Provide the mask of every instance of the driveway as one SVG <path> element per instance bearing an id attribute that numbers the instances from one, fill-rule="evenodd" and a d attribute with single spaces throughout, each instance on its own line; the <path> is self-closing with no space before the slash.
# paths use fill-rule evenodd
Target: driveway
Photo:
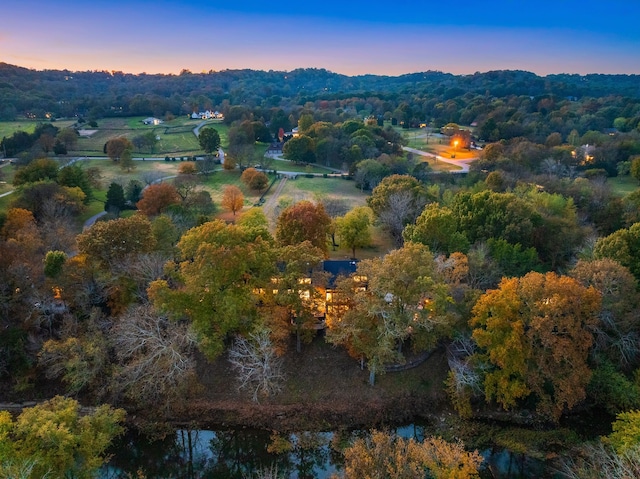
<path id="1" fill-rule="evenodd" d="M 469 173 L 469 165 L 474 161 L 478 159 L 476 158 L 467 159 L 461 160 L 457 160 L 448 158 L 438 155 L 413 148 L 407 147 L 403 147 L 403 150 L 415 154 L 427 157 L 431 157 L 448 164 L 461 168 L 460 170 L 453 170 L 449 172 L 457 174 L 462 173 Z"/>

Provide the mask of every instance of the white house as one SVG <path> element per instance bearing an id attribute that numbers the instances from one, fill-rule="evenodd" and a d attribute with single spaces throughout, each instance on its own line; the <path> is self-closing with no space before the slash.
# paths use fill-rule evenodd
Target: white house
<path id="1" fill-rule="evenodd" d="M 142 119 L 143 124 L 148 125 L 158 125 L 164 122 L 162 121 L 164 120 L 157 119 L 159 118 L 150 117 L 143 120 Z"/>

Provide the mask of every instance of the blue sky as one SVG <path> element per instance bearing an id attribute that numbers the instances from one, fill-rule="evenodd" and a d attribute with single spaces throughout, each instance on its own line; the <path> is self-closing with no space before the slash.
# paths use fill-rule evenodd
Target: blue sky
<path id="1" fill-rule="evenodd" d="M 429 70 L 437 70 L 459 74 L 502 69 L 528 70 L 543 75 L 551 73 L 640 73 L 640 0 L 579 1 L 575 0 L 509 0 L 437 2 L 426 0 L 286 2 L 241 1 L 111 0 L 3 0 L 0 40 L 0 61 L 35 69 L 116 70 L 133 73 L 178 73 L 184 68 L 194 72 L 243 68 L 267 70 L 291 70 L 301 67 L 316 67 L 350 75 L 369 73 L 394 75 Z"/>

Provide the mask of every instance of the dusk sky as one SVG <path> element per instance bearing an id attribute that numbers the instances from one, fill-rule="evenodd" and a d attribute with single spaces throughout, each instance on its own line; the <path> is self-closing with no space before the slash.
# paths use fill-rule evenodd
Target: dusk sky
<path id="1" fill-rule="evenodd" d="M 369 73 L 391 75 L 432 70 L 461 74 L 507 69 L 527 70 L 542 75 L 553 73 L 640 73 L 640 0 L 531 0 L 449 1 L 385 0 L 336 0 L 283 2 L 248 0 L 244 1 L 110 0 L 3 0 L 0 16 L 0 61 L 33 69 L 117 70 L 129 73 L 179 73 L 183 68 L 195 72 L 230 69 L 289 70 L 312 67 L 349 75 Z"/>

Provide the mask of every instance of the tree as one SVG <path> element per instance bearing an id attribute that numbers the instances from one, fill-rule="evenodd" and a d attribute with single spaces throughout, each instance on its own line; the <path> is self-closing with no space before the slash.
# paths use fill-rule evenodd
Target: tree
<path id="1" fill-rule="evenodd" d="M 129 139 L 125 137 L 119 137 L 109 140 L 105 145 L 105 152 L 109 158 L 115 162 L 119 161 L 121 157 L 126 150 L 133 151 L 133 145 Z"/>
<path id="2" fill-rule="evenodd" d="M 26 166 L 19 168 L 14 175 L 13 184 L 14 186 L 18 186 L 29 183 L 33 183 L 44 180 L 56 180 L 58 176 L 58 163 L 53 160 L 44 158 L 42 159 L 38 159 L 33 161 Z"/>
<path id="3" fill-rule="evenodd" d="M 178 244 L 181 261 L 170 264 L 172 281 L 158 280 L 151 283 L 148 293 L 157 309 L 167 313 L 174 319 L 189 319 L 198 337 L 199 348 L 210 360 L 224 352 L 225 341 L 237 333 L 247 333 L 252 331 L 258 319 L 257 289 L 267 287 L 275 273 L 275 256 L 268 233 L 263 230 L 243 227 L 214 220 L 191 229 L 184 234 Z"/>
<path id="4" fill-rule="evenodd" d="M 144 189 L 142 194 L 142 198 L 136 205 L 139 211 L 148 216 L 155 216 L 165 211 L 169 206 L 180 203 L 181 198 L 180 197 L 175 186 L 168 183 L 152 184 Z"/>
<path id="5" fill-rule="evenodd" d="M 367 190 L 373 190 L 382 180 L 384 178 L 389 175 L 389 169 L 384 165 L 378 161 L 373 159 L 367 159 L 357 163 L 354 178 L 356 184 L 362 191 Z"/>
<path id="6" fill-rule="evenodd" d="M 123 218 L 102 222 L 98 222 L 77 237 L 77 244 L 79 252 L 106 264 L 116 260 L 121 260 L 130 255 L 151 252 L 155 246 L 155 241 L 153 237 L 149 220 L 144 215 L 136 215 L 128 218 Z"/>
<path id="7" fill-rule="evenodd" d="M 371 431 L 367 438 L 359 438 L 344 451 L 345 461 L 345 479 L 368 479 L 372 478 L 389 479 L 422 479 L 426 477 L 437 479 L 468 479 L 479 478 L 479 468 L 483 460 L 481 455 L 476 451 L 472 453 L 465 451 L 462 443 L 449 443 L 439 438 L 426 438 L 421 442 L 412 439 L 406 439 L 379 431 Z"/>
<path id="8" fill-rule="evenodd" d="M 537 402 L 536 411 L 543 417 L 557 421 L 566 409 L 571 409 L 585 397 L 585 389 L 591 376 L 587 361 L 589 351 L 593 343 L 592 329 L 596 322 L 601 303 L 600 294 L 592 287 L 586 288 L 571 278 L 550 273 L 544 274 L 532 272 L 521 278 L 504 278 L 497 289 L 488 291 L 474 305 L 471 323 L 474 327 L 473 337 L 482 351 L 476 356 L 490 368 L 485 374 L 484 385 L 487 400 L 494 398 L 506 409 L 513 407 L 519 400 L 533 395 Z"/>
<path id="9" fill-rule="evenodd" d="M 632 158 L 630 168 L 630 173 L 632 177 L 639 181 L 640 181 L 640 155 L 637 155 Z"/>
<path id="10" fill-rule="evenodd" d="M 447 286 L 437 278 L 433 256 L 425 245 L 407 242 L 404 247 L 393 251 L 381 258 L 363 261 L 358 264 L 356 276 L 339 283 L 340 296 L 347 299 L 348 307 L 338 311 L 335 317 L 327 318 L 327 337 L 330 342 L 346 346 L 351 355 L 358 358 L 366 358 L 372 385 L 376 374 L 384 372 L 386 365 L 405 362 L 403 347 L 409 339 L 414 352 L 421 353 L 434 347 L 438 340 L 450 334 L 453 318 L 448 307 L 451 300 Z M 359 280 L 366 277 L 367 287 L 363 290 Z"/>
<path id="11" fill-rule="evenodd" d="M 132 148 L 125 148 L 120 155 L 119 162 L 121 169 L 125 170 L 129 172 L 133 169 L 135 169 L 135 164 L 132 157 Z"/>
<path id="12" fill-rule="evenodd" d="M 56 181 L 62 186 L 71 187 L 79 187 L 85 195 L 85 203 L 88 204 L 93 198 L 93 188 L 89 177 L 86 170 L 76 163 L 60 169 L 58 173 Z"/>
<path id="13" fill-rule="evenodd" d="M 311 163 L 315 162 L 315 142 L 311 137 L 304 135 L 300 135 L 300 136 L 292 138 L 285 143 L 283 149 L 283 154 L 284 158 L 295 163 Z"/>
<path id="14" fill-rule="evenodd" d="M 114 387 L 139 404 L 157 404 L 161 400 L 167 406 L 185 396 L 188 391 L 187 387 L 193 380 L 195 373 L 195 359 L 192 354 L 197 342 L 195 335 L 187 323 L 170 321 L 165 317 L 156 313 L 150 305 L 131 306 L 117 321 L 111 333 L 111 342 L 117 354 L 119 366 L 114 381 Z"/>
<path id="15" fill-rule="evenodd" d="M 45 256 L 44 263 L 44 272 L 45 276 L 50 278 L 54 278 L 59 275 L 62 270 L 62 268 L 67 259 L 67 254 L 62 251 L 48 251 Z"/>
<path id="16" fill-rule="evenodd" d="M 56 136 L 57 141 L 58 141 L 64 146 L 66 150 L 73 150 L 77 144 L 78 138 L 78 132 L 73 128 L 65 128 L 60 130 Z"/>
<path id="17" fill-rule="evenodd" d="M 397 246 L 401 246 L 403 241 L 402 232 L 406 225 L 415 222 L 427 202 L 431 199 L 429 194 L 422 184 L 416 179 L 408 175 L 392 175 L 385 178 L 375 187 L 367 201 L 375 216 L 384 229 L 390 233 Z"/>
<path id="18" fill-rule="evenodd" d="M 640 223 L 635 223 L 627 229 L 621 229 L 607 236 L 599 238 L 595 244 L 593 254 L 595 259 L 611 258 L 629 269 L 636 279 L 640 278 Z"/>
<path id="19" fill-rule="evenodd" d="M 123 188 L 119 183 L 112 182 L 109 187 L 106 197 L 105 208 L 104 206 L 105 211 L 113 213 L 118 217 L 120 212 L 126 207 L 126 201 Z"/>
<path id="20" fill-rule="evenodd" d="M 308 240 L 312 245 L 318 248 L 326 255 L 328 251 L 327 242 L 327 236 L 331 220 L 326 213 L 322 204 L 317 204 L 304 200 L 284 209 L 278 218 L 276 229 L 276 239 L 282 245 L 294 245 Z"/>
<path id="21" fill-rule="evenodd" d="M 237 186 L 233 185 L 227 185 L 224 190 L 223 195 L 221 202 L 222 206 L 233 213 L 234 217 L 236 214 L 236 212 L 241 211 L 244 205 L 244 197 L 241 190 Z"/>
<path id="22" fill-rule="evenodd" d="M 253 401 L 257 403 L 260 397 L 268 397 L 280 391 L 284 377 L 282 369 L 283 360 L 276 353 L 276 348 L 273 346 L 267 330 L 262 329 L 254 333 L 250 333 L 247 339 L 238 335 L 229 351 L 229 360 L 233 368 L 238 373 L 239 389 L 247 389 L 251 392 Z"/>
<path id="23" fill-rule="evenodd" d="M 408 224 L 403 231 L 403 237 L 405 241 L 409 241 L 421 243 L 429 247 L 431 251 L 440 253 L 449 254 L 455 252 L 464 252 L 468 251 L 469 243 L 465 235 L 457 230 L 457 221 L 451 209 L 447 207 L 433 203 L 426 206 L 414 224 Z"/>
<path id="24" fill-rule="evenodd" d="M 217 151 L 220 146 L 221 141 L 220 136 L 218 132 L 215 128 L 209 127 L 205 127 L 200 130 L 198 138 L 199 143 L 201 148 L 208 154 L 210 154 Z"/>
<path id="25" fill-rule="evenodd" d="M 356 207 L 344 216 L 336 219 L 336 231 L 343 244 L 352 250 L 352 258 L 355 258 L 356 248 L 364 248 L 370 246 L 372 241 L 371 232 L 371 210 L 367 207 Z"/>
<path id="26" fill-rule="evenodd" d="M 125 416 L 124 410 L 113 408 L 107 405 L 97 407 L 93 413 L 81 415 L 79 403 L 74 399 L 57 396 L 34 407 L 24 409 L 14 422 L 7 411 L 0 412 L 0 451 L 2 451 L 2 467 L 13 461 L 33 460 L 30 477 L 69 477 L 88 479 L 94 477 L 106 458 L 106 451 L 113 439 L 123 433 L 124 429 L 121 425 Z"/>

